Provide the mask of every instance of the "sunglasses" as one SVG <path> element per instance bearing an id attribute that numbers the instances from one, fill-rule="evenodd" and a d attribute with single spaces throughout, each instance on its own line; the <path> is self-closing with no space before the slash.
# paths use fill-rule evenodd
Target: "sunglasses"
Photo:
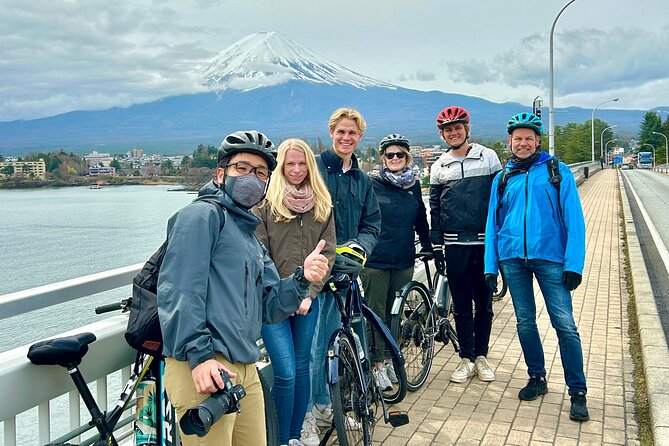
<path id="1" fill-rule="evenodd" d="M 386 152 L 384 155 L 386 159 L 390 160 L 391 159 L 395 157 L 396 157 L 399 159 L 403 159 L 406 157 L 406 153 L 404 152 Z"/>

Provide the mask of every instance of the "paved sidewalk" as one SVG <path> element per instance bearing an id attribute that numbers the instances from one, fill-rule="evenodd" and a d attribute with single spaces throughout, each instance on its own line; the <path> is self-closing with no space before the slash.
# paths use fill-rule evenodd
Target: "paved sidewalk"
<path id="1" fill-rule="evenodd" d="M 489 361 L 497 376 L 495 381 L 487 384 L 475 378 L 464 384 L 451 383 L 448 377 L 459 361 L 450 344 L 445 346 L 436 356 L 427 382 L 419 392 L 407 394 L 406 400 L 396 407 L 409 411 L 410 424 L 394 429 L 380 423 L 375 430 L 375 444 L 392 445 L 456 445 L 501 444 L 516 445 L 639 444 L 633 399 L 632 374 L 633 365 L 629 350 L 626 288 L 623 274 L 622 233 L 619 221 L 619 193 L 617 171 L 607 169 L 588 179 L 579 189 L 586 219 L 587 243 L 586 261 L 583 283 L 573 294 L 574 312 L 582 341 L 588 388 L 589 422 L 577 423 L 569 419 L 570 404 L 565 385 L 556 335 L 550 324 L 539 290 L 536 285 L 538 321 L 545 351 L 550 393 L 532 402 L 521 402 L 517 395 L 528 379 L 516 331 L 516 323 L 509 295 L 494 304 L 495 318 L 493 324 Z"/>

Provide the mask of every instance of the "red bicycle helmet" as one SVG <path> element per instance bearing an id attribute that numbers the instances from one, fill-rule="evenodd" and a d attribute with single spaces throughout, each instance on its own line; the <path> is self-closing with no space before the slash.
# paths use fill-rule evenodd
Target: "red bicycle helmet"
<path id="1" fill-rule="evenodd" d="M 460 122 L 462 123 L 469 124 L 470 118 L 467 110 L 461 107 L 455 106 L 451 106 L 442 110 L 438 115 L 436 119 L 436 126 L 440 129 L 447 124 Z"/>

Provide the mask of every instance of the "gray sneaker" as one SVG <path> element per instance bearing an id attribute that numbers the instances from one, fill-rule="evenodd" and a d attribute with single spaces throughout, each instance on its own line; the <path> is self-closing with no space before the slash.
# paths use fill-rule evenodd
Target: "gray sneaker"
<path id="1" fill-rule="evenodd" d="M 451 375 L 450 380 L 456 383 L 464 383 L 468 379 L 476 374 L 476 369 L 474 364 L 467 358 L 462 358 L 461 362 L 458 365 Z"/>
<path id="2" fill-rule="evenodd" d="M 396 374 L 394 368 L 393 363 L 390 361 L 385 365 L 386 369 L 386 373 L 391 383 L 396 384 L 399 382 Z"/>
<path id="3" fill-rule="evenodd" d="M 490 382 L 495 380 L 495 375 L 493 371 L 490 367 L 485 356 L 477 356 L 474 363 L 476 372 L 480 380 L 486 382 Z"/>
<path id="4" fill-rule="evenodd" d="M 314 416 L 313 412 L 308 412 L 305 416 L 302 427 L 300 441 L 305 446 L 318 446 L 320 443 L 320 437 L 319 439 L 320 430 L 317 425 L 317 421 Z"/>
<path id="5" fill-rule="evenodd" d="M 326 428 L 332 425 L 333 414 L 331 405 L 327 405 L 322 411 L 318 409 L 317 405 L 314 405 L 312 412 L 315 418 L 318 427 L 324 427 Z"/>
<path id="6" fill-rule="evenodd" d="M 378 387 L 383 391 L 387 391 L 392 389 L 392 384 L 387 374 L 385 364 L 381 364 L 373 367 L 373 375 Z"/>

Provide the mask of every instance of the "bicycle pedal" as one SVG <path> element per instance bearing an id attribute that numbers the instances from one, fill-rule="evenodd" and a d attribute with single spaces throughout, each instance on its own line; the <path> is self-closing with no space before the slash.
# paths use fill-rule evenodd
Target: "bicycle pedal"
<path id="1" fill-rule="evenodd" d="M 390 426 L 396 427 L 405 425 L 409 423 L 409 417 L 407 411 L 389 411 L 388 414 L 388 422 L 392 425 Z"/>

